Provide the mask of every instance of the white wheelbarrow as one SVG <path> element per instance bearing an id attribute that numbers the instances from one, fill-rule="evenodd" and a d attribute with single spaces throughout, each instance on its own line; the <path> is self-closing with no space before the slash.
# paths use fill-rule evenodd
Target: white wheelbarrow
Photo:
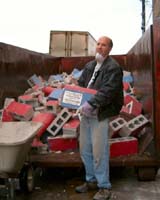
<path id="1" fill-rule="evenodd" d="M 14 199 L 15 194 L 15 180 L 19 178 L 20 189 L 31 191 L 33 187 L 32 167 L 28 164 L 26 164 L 27 158 L 33 139 L 39 130 L 41 128 L 42 124 L 38 122 L 34 122 L 28 121 L 26 122 L 0 122 L 0 175 L 1 181 L 3 178 L 5 185 L 5 189 L 7 189 L 7 198 L 10 199 Z"/>

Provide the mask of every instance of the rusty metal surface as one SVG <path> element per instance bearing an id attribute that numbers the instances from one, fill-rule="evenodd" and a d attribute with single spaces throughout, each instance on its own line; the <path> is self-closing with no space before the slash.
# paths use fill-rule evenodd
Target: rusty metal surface
<path id="1" fill-rule="evenodd" d="M 154 20 L 153 30 L 154 40 L 154 63 L 155 67 L 154 72 L 154 92 L 155 96 L 154 100 L 155 110 L 154 116 L 155 120 L 155 128 L 156 134 L 155 136 L 156 140 L 156 144 L 157 150 L 159 153 L 160 156 L 160 18 L 158 18 Z M 159 9 L 160 11 L 160 6 Z"/>
<path id="2" fill-rule="evenodd" d="M 0 43 L 0 107 L 2 107 L 4 98 L 7 97 L 16 97 L 24 92 L 29 86 L 27 83 L 27 79 L 34 74 L 40 75 L 45 78 L 52 74 L 58 73 L 60 60 L 59 58 L 55 58 L 49 55 L 45 54 L 43 54 L 31 51 L 25 49 L 2 43 Z"/>
<path id="3" fill-rule="evenodd" d="M 155 20 L 157 17 L 160 17 L 160 1 L 158 0 L 153 0 L 153 16 Z"/>
<path id="4" fill-rule="evenodd" d="M 76 68 L 80 70 L 83 69 L 84 65 L 88 62 L 94 59 L 94 57 L 92 56 L 86 56 L 84 57 L 62 57 L 61 61 L 60 72 L 64 72 L 71 73 L 74 68 Z M 126 55 L 111 55 L 112 57 L 116 59 L 119 64 L 124 68 L 126 64 Z"/>
<path id="5" fill-rule="evenodd" d="M 16 98 L 20 95 L 24 93 L 24 92 L 29 86 L 27 80 L 34 74 L 42 76 L 42 78 L 47 79 L 51 75 L 60 73 L 64 72 L 71 73 L 74 68 L 82 69 L 86 62 L 90 61 L 94 57 L 65 57 L 67 58 L 59 57 L 54 57 L 50 55 L 31 51 L 11 45 L 9 45 L 4 43 L 0 43 L 0 108 L 2 108 L 5 97 L 13 98 L 11 97 Z M 123 58 L 117 55 L 116 58 L 121 63 L 123 63 Z"/>
<path id="6" fill-rule="evenodd" d="M 30 155 L 30 161 L 35 165 L 43 167 L 82 167 L 83 165 L 80 156 L 79 152 L 71 152 L 73 153 L 65 152 L 58 153 L 52 152 L 54 153 L 42 154 L 34 154 Z M 160 166 L 160 160 L 156 159 L 156 157 L 152 157 L 148 155 L 132 155 L 128 156 L 123 156 L 112 158 L 110 160 L 110 164 L 112 167 L 119 166 L 151 166 Z"/>
<path id="7" fill-rule="evenodd" d="M 152 28 L 149 28 L 143 36 L 128 53 L 127 56 L 127 65 L 128 69 L 132 74 L 134 78 L 134 86 L 136 94 L 136 95 L 141 103 L 142 102 L 145 115 L 146 114 L 148 114 L 149 118 L 151 118 L 152 120 L 153 114 L 153 108 L 152 110 L 153 104 L 153 75 L 152 77 L 153 69 L 153 65 L 152 59 L 153 57 L 151 36 L 152 38 Z"/>

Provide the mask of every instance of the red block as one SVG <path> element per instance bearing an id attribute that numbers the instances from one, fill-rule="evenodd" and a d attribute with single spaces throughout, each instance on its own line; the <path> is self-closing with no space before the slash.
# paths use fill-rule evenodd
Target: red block
<path id="1" fill-rule="evenodd" d="M 74 118 L 70 119 L 67 123 L 64 124 L 63 129 L 63 136 L 62 134 L 63 138 L 65 137 L 66 139 L 67 137 L 70 138 L 78 137 L 80 125 L 80 123 L 79 119 Z"/>
<path id="2" fill-rule="evenodd" d="M 131 87 L 129 82 L 123 82 L 123 87 L 124 91 L 129 92 L 130 92 Z"/>
<path id="3" fill-rule="evenodd" d="M 58 100 L 50 100 L 46 102 L 46 107 L 47 111 L 51 112 L 55 114 L 57 114 L 60 110 L 59 104 Z"/>
<path id="4" fill-rule="evenodd" d="M 26 121 L 30 120 L 33 116 L 34 110 L 33 112 L 33 107 L 30 105 L 25 104 L 14 101 L 10 103 L 6 108 L 6 112 L 13 117 L 13 119 L 24 121 Z"/>
<path id="5" fill-rule="evenodd" d="M 55 88 L 54 88 L 50 86 L 47 86 L 42 89 L 42 90 L 47 97 Z"/>
<path id="6" fill-rule="evenodd" d="M 39 131 L 38 130 L 37 136 L 40 137 L 41 137 L 51 123 L 54 119 L 55 118 L 54 114 L 50 113 L 38 113 L 37 115 L 33 117 L 32 121 L 37 122 L 41 122 L 43 124 Z"/>
<path id="7" fill-rule="evenodd" d="M 111 158 L 121 156 L 133 155 L 138 153 L 138 140 L 136 138 L 132 137 L 125 137 L 121 138 L 117 138 L 109 139 L 110 149 L 110 156 Z"/>
<path id="8" fill-rule="evenodd" d="M 135 97 L 130 95 L 125 95 L 124 98 L 124 105 L 125 105 L 131 102 L 132 101 L 137 101 Z"/>
<path id="9" fill-rule="evenodd" d="M 137 116 L 141 114 L 142 112 L 142 104 L 136 100 L 133 100 L 126 105 L 126 106 L 129 110 L 129 114 L 134 114 L 132 115 Z"/>
<path id="10" fill-rule="evenodd" d="M 77 138 L 64 138 L 60 136 L 56 137 L 48 137 L 49 150 L 50 149 L 52 151 L 62 151 L 69 150 L 73 150 L 78 148 L 78 142 Z"/>
<path id="11" fill-rule="evenodd" d="M 70 130 L 75 129 L 75 130 L 79 128 L 80 124 L 80 123 L 79 119 L 75 119 L 74 118 L 70 119 L 67 123 L 64 124 L 63 129 L 65 129 Z"/>
<path id="12" fill-rule="evenodd" d="M 74 85 L 75 86 L 69 85 L 65 85 L 64 89 L 71 90 L 78 92 L 92 94 L 96 94 L 97 92 L 98 91 L 93 89 L 87 88 L 86 88 Z"/>
<path id="13" fill-rule="evenodd" d="M 5 108 L 2 113 L 2 122 L 8 122 L 15 121 L 10 113 L 9 114 Z"/>

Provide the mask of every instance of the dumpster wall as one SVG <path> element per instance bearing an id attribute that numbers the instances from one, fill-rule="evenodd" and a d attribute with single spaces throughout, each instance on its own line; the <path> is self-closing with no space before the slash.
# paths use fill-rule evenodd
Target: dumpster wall
<path id="1" fill-rule="evenodd" d="M 35 52 L 14 46 L 2 43 L 0 43 L 0 108 L 4 107 L 3 106 L 4 100 L 6 97 L 10 97 L 16 98 L 20 95 L 24 93 L 24 92 L 29 86 L 27 80 L 34 74 L 39 75 L 43 78 L 47 80 L 50 75 L 56 74 L 64 72 L 71 73 L 74 68 L 82 69 L 84 67 L 85 63 L 94 58 L 92 57 L 85 57 L 54 57 L 50 55 Z M 125 55 L 115 55 L 114 57 L 123 65 L 125 65 Z"/>
<path id="2" fill-rule="evenodd" d="M 24 92 L 29 86 L 27 83 L 27 79 L 34 74 L 42 75 L 44 78 L 48 76 L 48 74 L 58 73 L 60 63 L 60 59 L 59 58 L 55 58 L 49 55 L 38 53 L 14 46 L 2 43 L 0 43 L 0 107 L 2 107 L 3 103 L 5 97 L 16 97 Z"/>
<path id="3" fill-rule="evenodd" d="M 160 34 L 159 36 L 160 28 L 160 21 L 158 20 L 159 21 L 155 24 L 154 25 L 154 29 L 152 25 L 128 53 L 126 59 L 128 70 L 132 72 L 134 79 L 134 84 L 136 95 L 142 103 L 143 105 L 143 112 L 148 115 L 152 123 L 152 133 L 154 137 L 154 141 L 156 149 L 156 155 L 160 157 L 160 120 L 159 122 L 160 116 L 160 61 Z M 153 40 L 154 38 L 154 42 L 153 44 Z"/>
<path id="4" fill-rule="evenodd" d="M 154 91 L 155 97 L 154 101 L 155 109 L 155 125 L 156 135 L 155 135 L 157 143 L 156 141 L 156 143 L 157 151 L 160 152 L 160 5 L 160 1 L 158 0 L 154 0 L 153 3 L 154 7 L 153 18 L 153 38 L 154 38 L 153 42 L 154 46 L 153 45 L 154 57 L 154 78 L 155 76 L 154 83 Z M 159 152 L 159 157 L 160 155 L 160 153 Z"/>

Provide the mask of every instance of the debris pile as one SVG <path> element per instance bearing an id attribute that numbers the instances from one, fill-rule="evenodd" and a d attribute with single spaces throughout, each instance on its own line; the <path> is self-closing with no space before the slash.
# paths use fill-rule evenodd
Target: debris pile
<path id="1" fill-rule="evenodd" d="M 1 112 L 1 122 L 22 121 L 32 121 L 41 122 L 43 125 L 37 134 L 32 144 L 32 148 L 46 148 L 46 152 L 55 151 L 63 151 L 78 150 L 78 143 L 80 124 L 80 117 L 76 111 L 83 103 L 96 93 L 96 90 L 81 87 L 77 86 L 77 81 L 83 70 L 74 69 L 71 74 L 64 73 L 55 75 L 51 75 L 47 81 L 35 74 L 27 80 L 30 88 L 16 99 L 10 98 L 5 98 L 4 106 Z M 124 71 L 123 81 L 124 91 L 124 104 L 119 115 L 111 119 L 109 125 L 110 129 L 109 134 L 110 153 L 111 157 L 134 154 L 138 154 L 138 141 L 141 134 L 145 132 L 144 129 L 150 122 L 143 114 L 143 106 L 137 99 L 134 93 L 133 78 L 130 72 Z"/>

